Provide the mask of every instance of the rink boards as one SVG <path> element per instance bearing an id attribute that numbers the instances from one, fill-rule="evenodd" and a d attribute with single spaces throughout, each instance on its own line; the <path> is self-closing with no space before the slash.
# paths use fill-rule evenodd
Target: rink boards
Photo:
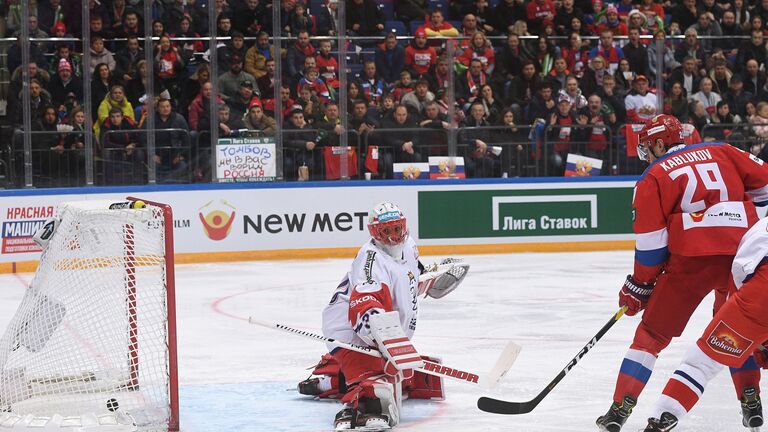
<path id="1" fill-rule="evenodd" d="M 264 259 L 348 257 L 367 239 L 367 213 L 378 201 L 393 201 L 406 213 L 410 232 L 417 240 L 423 254 L 449 254 L 631 249 L 633 245 L 631 230 L 631 202 L 635 177 L 618 177 L 608 180 L 563 178 L 470 180 L 460 181 L 368 181 L 197 185 L 3 191 L 0 195 L 0 213 L 2 220 L 0 251 L 0 272 L 32 271 L 40 252 L 31 237 L 61 202 L 88 199 L 112 199 L 119 201 L 130 195 L 171 204 L 173 208 L 176 262 L 213 262 Z"/>

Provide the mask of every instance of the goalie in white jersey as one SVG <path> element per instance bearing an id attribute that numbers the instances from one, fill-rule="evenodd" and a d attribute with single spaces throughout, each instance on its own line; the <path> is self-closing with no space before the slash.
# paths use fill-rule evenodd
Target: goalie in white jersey
<path id="1" fill-rule="evenodd" d="M 410 342 L 417 325 L 420 293 L 439 298 L 451 291 L 462 281 L 468 267 L 454 260 L 444 260 L 440 267 L 463 267 L 458 278 L 455 271 L 425 273 L 415 242 L 408 234 L 405 216 L 395 204 L 382 203 L 377 205 L 369 215 L 368 227 L 372 239 L 361 247 L 349 271 L 340 284 L 323 312 L 323 332 L 325 336 L 343 342 L 377 348 L 383 354 L 381 358 L 329 345 L 330 353 L 325 355 L 313 372 L 316 376 L 299 383 L 299 392 L 318 397 L 340 397 L 345 407 L 336 415 L 335 430 L 364 428 L 374 430 L 387 429 L 399 424 L 401 385 L 409 398 L 443 399 L 442 379 L 412 371 L 422 365 L 422 358 Z M 439 268 L 436 263 L 429 271 Z"/>

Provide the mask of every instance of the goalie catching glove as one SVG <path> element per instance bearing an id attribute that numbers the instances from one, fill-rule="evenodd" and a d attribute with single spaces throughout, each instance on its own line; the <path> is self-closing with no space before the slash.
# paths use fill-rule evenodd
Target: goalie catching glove
<path id="1" fill-rule="evenodd" d="M 445 258 L 439 264 L 435 263 L 430 266 L 425 268 L 423 273 L 419 276 L 419 295 L 425 295 L 437 299 L 441 298 L 456 289 L 466 276 L 470 266 L 461 259 L 451 258 Z"/>
<path id="2" fill-rule="evenodd" d="M 655 283 L 650 283 L 644 284 L 638 283 L 633 279 L 632 275 L 628 275 L 619 293 L 619 306 L 627 306 L 626 315 L 633 316 L 644 309 L 652 293 Z"/>
<path id="3" fill-rule="evenodd" d="M 411 342 L 402 329 L 400 322 L 399 313 L 393 311 L 371 315 L 369 320 L 370 332 L 386 362 L 384 372 L 388 375 L 396 376 L 399 372 L 403 372 L 403 377 L 407 379 L 413 377 L 413 369 L 421 367 L 423 363 L 422 359 Z"/>

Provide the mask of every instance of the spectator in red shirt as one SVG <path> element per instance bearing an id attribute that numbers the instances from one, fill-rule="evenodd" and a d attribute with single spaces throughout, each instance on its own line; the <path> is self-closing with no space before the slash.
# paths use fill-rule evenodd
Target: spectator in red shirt
<path id="1" fill-rule="evenodd" d="M 475 32 L 471 39 L 470 45 L 465 49 L 463 53 L 458 59 L 462 64 L 468 67 L 472 59 L 479 59 L 483 65 L 483 71 L 490 75 L 493 71 L 495 63 L 495 56 L 494 51 L 488 42 L 485 36 L 482 32 Z"/>
<path id="2" fill-rule="evenodd" d="M 628 33 L 627 25 L 619 19 L 618 10 L 613 6 L 608 6 L 606 10 L 605 20 L 596 26 L 596 32 L 601 33 L 605 30 L 611 30 L 614 35 L 626 36 Z"/>
<path id="3" fill-rule="evenodd" d="M 528 3 L 527 8 L 527 20 L 530 31 L 534 33 L 539 33 L 548 25 L 553 24 L 556 11 L 554 4 L 551 0 L 533 0 Z"/>
<path id="4" fill-rule="evenodd" d="M 411 44 L 405 50 L 405 63 L 406 67 L 410 68 L 414 76 L 419 76 L 427 74 L 432 66 L 437 62 L 437 54 L 434 48 L 427 45 L 427 38 L 426 33 L 422 30 L 417 30 L 415 34 L 414 39 Z"/>

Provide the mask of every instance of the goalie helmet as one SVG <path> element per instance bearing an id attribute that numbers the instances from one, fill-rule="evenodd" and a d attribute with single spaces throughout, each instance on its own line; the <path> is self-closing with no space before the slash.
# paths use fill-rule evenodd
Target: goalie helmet
<path id="1" fill-rule="evenodd" d="M 683 143 L 684 139 L 682 133 L 683 129 L 681 123 L 676 117 L 665 114 L 660 114 L 649 119 L 639 134 L 638 147 L 638 157 L 642 160 L 649 161 L 649 154 L 657 140 L 662 140 L 665 150 L 669 148 Z"/>
<path id="2" fill-rule="evenodd" d="M 405 217 L 401 210 L 394 204 L 389 202 L 383 202 L 375 206 L 369 215 L 368 228 L 369 232 L 377 244 L 383 248 L 386 252 L 394 258 L 400 259 L 402 255 L 402 247 L 408 234 Z"/>

